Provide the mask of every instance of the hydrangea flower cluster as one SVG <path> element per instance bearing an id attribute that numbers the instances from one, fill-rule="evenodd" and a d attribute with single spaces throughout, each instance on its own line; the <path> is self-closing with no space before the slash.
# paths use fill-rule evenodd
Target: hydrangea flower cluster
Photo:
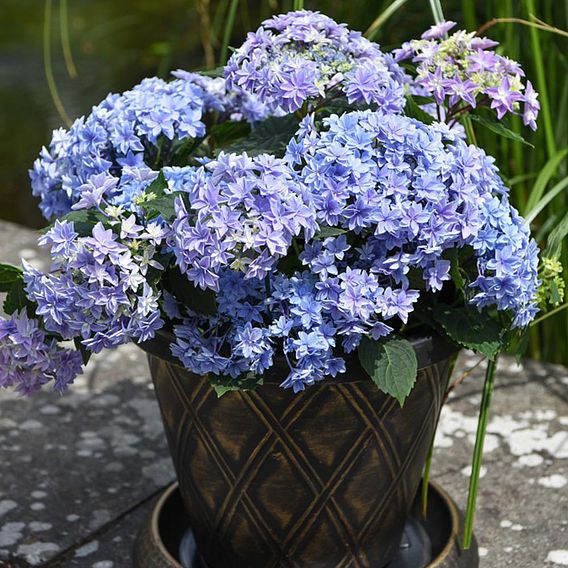
<path id="1" fill-rule="evenodd" d="M 152 337 L 163 324 L 158 305 L 159 295 L 148 282 L 149 271 L 164 269 L 154 257 L 167 232 L 157 222 L 150 222 L 145 226 L 137 225 L 134 214 L 115 222 L 115 228 L 107 228 L 99 221 L 93 228 L 89 237 L 78 236 L 72 221 L 56 221 L 54 227 L 39 239 L 40 244 L 49 247 L 53 262 L 50 273 L 44 274 L 28 265 L 24 265 L 24 278 L 29 299 L 37 304 L 37 315 L 41 316 L 46 330 L 66 340 L 78 338 L 86 349 L 95 353 L 105 348 L 113 348 L 129 341 L 143 341 Z"/>
<path id="2" fill-rule="evenodd" d="M 231 57 L 224 72 L 229 86 L 256 95 L 258 99 L 274 110 L 279 109 L 289 113 L 300 109 L 305 101 L 343 94 L 350 103 L 363 103 L 375 105 L 387 112 L 400 112 L 404 104 L 404 74 L 390 56 L 382 53 L 378 45 L 366 39 L 358 32 L 351 31 L 345 26 L 318 12 L 303 10 L 273 17 L 265 21 L 255 33 L 249 33 L 246 41 Z"/>
<path id="3" fill-rule="evenodd" d="M 72 209 L 98 206 L 103 196 L 110 203 L 133 210 L 135 200 L 156 177 L 161 166 L 167 166 L 185 141 L 203 137 L 205 133 L 204 114 L 214 111 L 233 121 L 245 120 L 251 123 L 267 118 L 270 111 L 253 96 L 242 92 L 228 91 L 225 80 L 179 70 L 173 73 L 177 78 L 169 82 L 156 78 L 145 79 L 131 90 L 120 95 L 110 94 L 85 117 L 77 119 L 68 131 L 61 129 L 55 130 L 49 148 L 44 148 L 30 172 L 33 194 L 41 198 L 40 207 L 46 219 L 61 217 Z"/>
<path id="4" fill-rule="evenodd" d="M 218 290 L 219 270 L 226 266 L 245 273 L 246 278 L 262 279 L 269 274 L 278 259 L 287 254 L 293 238 L 301 235 L 308 241 L 317 228 L 309 196 L 297 181 L 284 161 L 265 154 L 252 159 L 245 155 L 221 154 L 216 161 L 211 161 L 196 173 L 189 171 L 193 184 L 189 197 L 189 210 L 180 196 L 175 201 L 176 218 L 172 225 L 171 244 L 179 266 L 188 279 L 204 289 Z"/>
<path id="5" fill-rule="evenodd" d="M 400 61 L 411 59 L 416 65 L 416 83 L 423 88 L 425 92 L 432 95 L 438 105 L 445 105 L 448 111 L 449 118 L 463 111 L 463 108 L 474 108 L 481 105 L 488 105 L 496 111 L 499 120 L 507 113 L 522 114 L 524 124 L 536 130 L 536 120 L 540 107 L 537 96 L 529 80 L 523 85 L 524 72 L 518 63 L 491 50 L 498 43 L 490 39 L 476 36 L 475 32 L 468 33 L 461 30 L 446 38 L 447 33 L 455 26 L 455 22 L 448 21 L 434 26 L 423 34 L 419 40 L 412 40 L 403 44 L 401 48 L 395 51 L 395 60 Z"/>
<path id="6" fill-rule="evenodd" d="M 325 248 L 308 246 L 302 258 L 329 287 L 345 269 L 354 268 L 369 270 L 378 281 L 388 286 L 398 285 L 404 293 L 409 285 L 408 272 L 418 268 L 429 290 L 439 291 L 450 276 L 450 263 L 444 253 L 447 249 L 473 246 L 479 259 L 480 277 L 471 285 L 482 290 L 474 300 L 479 305 L 496 304 L 498 309 L 515 311 L 517 325 L 524 326 L 534 315 L 534 295 L 537 287 L 536 266 L 538 260 L 536 243 L 532 241 L 518 214 L 508 203 L 506 190 L 495 166 L 482 150 L 466 144 L 443 125 L 428 126 L 407 117 L 360 110 L 324 120 L 325 128 L 317 133 L 310 118 L 306 119 L 297 138 L 290 144 L 288 156 L 312 195 L 320 222 L 356 233 L 360 244 L 353 253 L 342 256 L 340 262 Z M 407 316 L 403 307 L 401 315 L 404 322 Z"/>
<path id="7" fill-rule="evenodd" d="M 81 356 L 58 345 L 58 341 L 72 340 L 84 350 L 95 353 L 130 341 L 147 342 L 166 324 L 176 332 L 171 351 L 189 371 L 237 381 L 250 374 L 259 376 L 280 362 L 289 368 L 282 385 L 297 392 L 318 381 L 345 371 L 345 355 L 357 349 L 364 337 L 376 340 L 405 329 L 418 306 L 438 301 L 441 290 L 465 308 L 467 302 L 486 312 L 499 310 L 514 329 L 525 327 L 536 314 L 538 248 L 513 206 L 493 160 L 479 148 L 467 145 L 453 124 L 465 109 L 491 102 L 499 117 L 524 105 L 525 122 L 533 126 L 539 105 L 528 81 L 524 88 L 518 65 L 488 50 L 492 43 L 461 31 L 443 40 L 453 23 L 440 24 L 397 52 L 397 59 L 412 58 L 417 64 L 417 82 L 409 88 L 430 92 L 450 123 L 426 124 L 403 115 L 406 78 L 397 64 L 374 44 L 317 12 L 299 11 L 267 20 L 230 59 L 224 79 L 177 71 L 172 82 L 149 78 L 123 95 L 111 95 L 67 131 L 58 130 L 30 173 L 45 216 L 58 218 L 74 209 L 75 216 L 58 220 L 38 241 L 50 250 L 53 265 L 46 275 L 24 263 L 23 280 L 28 300 L 33 302 L 36 320 L 19 311 L 0 323 L 0 386 L 13 386 L 27 394 L 51 380 L 62 391 L 81 369 Z M 255 156 L 205 142 L 199 155 L 192 149 L 216 136 L 207 131 L 204 114 L 213 111 L 216 126 L 225 121 L 247 121 L 253 134 L 257 123 L 270 116 L 270 128 L 278 128 L 279 115 L 285 115 L 286 132 L 303 117 L 283 159 L 255 146 Z M 186 300 L 190 293 L 214 300 L 212 310 Z M 339 96 L 352 105 L 337 115 L 331 101 Z"/>
<path id="8" fill-rule="evenodd" d="M 438 292 L 450 278 L 450 263 L 444 252 L 471 246 L 478 261 L 479 276 L 472 284 L 472 302 L 480 307 L 490 305 L 515 313 L 513 325 L 525 326 L 535 314 L 537 247 L 506 198 L 506 191 L 491 160 L 480 150 L 459 140 L 443 125 L 428 126 L 410 118 L 367 110 L 331 116 L 318 131 L 311 117 L 305 119 L 297 138 L 291 142 L 287 158 L 312 197 L 319 224 L 344 234 L 306 243 L 299 259 L 307 269 L 289 277 L 273 269 L 268 285 L 257 279 L 247 284 L 233 272 L 223 272 L 219 277 L 218 314 L 213 318 L 193 313 L 174 329 L 178 340 L 172 350 L 188 368 L 197 373 L 227 374 L 235 377 L 249 370 L 260 374 L 273 363 L 280 343 L 290 372 L 282 385 L 297 390 L 345 369 L 345 361 L 333 351 L 340 346 L 345 353 L 355 349 L 364 335 L 379 339 L 407 322 L 421 291 L 412 287 L 408 276 L 411 270 L 418 271 L 429 291 Z"/>
<path id="9" fill-rule="evenodd" d="M 202 89 L 190 81 L 177 79 L 168 83 L 158 78 L 144 79 L 139 85 L 121 95 L 110 94 L 85 117 L 77 119 L 68 131 L 61 129 L 55 131 L 49 148 L 44 148 L 30 172 L 33 194 L 41 198 L 40 207 L 45 217 L 51 219 L 66 214 L 92 184 L 91 180 L 93 176 L 105 174 L 102 179 L 116 178 L 106 190 L 108 198 L 112 198 L 119 183 L 127 195 L 140 193 L 158 175 L 152 168 L 159 152 L 156 142 L 160 136 L 169 142 L 166 146 L 170 149 L 172 141 L 204 135 L 206 125 L 201 121 L 204 108 L 204 94 Z"/>
<path id="10" fill-rule="evenodd" d="M 28 317 L 25 310 L 20 313 L 15 313 L 8 319 L 0 319 L 0 387 L 5 388 L 11 387 L 22 394 L 30 394 L 39 389 L 48 382 L 53 380 L 55 389 L 62 391 L 82 372 L 82 362 L 81 355 L 76 351 L 60 347 L 55 338 L 51 338 L 40 328 L 36 319 Z"/>

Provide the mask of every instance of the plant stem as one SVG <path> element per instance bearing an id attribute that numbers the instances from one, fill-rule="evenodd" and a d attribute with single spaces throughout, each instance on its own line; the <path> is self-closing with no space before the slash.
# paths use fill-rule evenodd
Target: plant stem
<path id="1" fill-rule="evenodd" d="M 434 447 L 436 433 L 439 420 L 439 415 L 434 430 L 425 465 L 422 479 L 421 496 L 421 507 L 422 515 L 425 519 L 427 515 L 428 497 L 428 490 Z M 450 362 L 448 368 L 448 383 L 453 373 L 459 356 L 455 355 Z M 442 403 L 445 403 L 446 397 Z"/>
<path id="2" fill-rule="evenodd" d="M 497 24 L 504 23 L 516 23 L 549 32 L 568 37 L 568 31 L 563 30 L 536 19 L 536 21 L 530 21 L 519 18 L 493 18 L 480 27 L 476 33 L 479 36 L 492 27 Z"/>
<path id="3" fill-rule="evenodd" d="M 530 327 L 536 326 L 537 325 L 548 318 L 565 309 L 568 308 L 568 303 L 566 303 L 559 306 L 549 312 L 538 318 L 534 320 L 530 323 Z"/>
<path id="4" fill-rule="evenodd" d="M 294 10 L 303 10 L 304 6 L 304 0 L 294 0 Z"/>
<path id="5" fill-rule="evenodd" d="M 529 31 L 530 33 L 532 50 L 534 54 L 535 70 L 537 78 L 538 89 L 540 94 L 541 112 L 543 117 L 545 137 L 548 155 L 551 157 L 556 153 L 556 147 L 554 137 L 554 129 L 552 123 L 548 92 L 548 88 L 545 73 L 546 65 L 543 58 L 538 30 L 531 26 Z M 534 0 L 525 0 L 528 11 L 531 15 L 535 13 L 535 9 Z"/>
<path id="6" fill-rule="evenodd" d="M 53 71 L 51 55 L 51 39 L 52 17 L 52 0 L 45 0 L 45 7 L 43 37 L 43 51 L 44 67 L 48 88 L 54 104 L 59 115 L 68 128 L 71 126 L 72 122 L 67 113 L 60 98 L 54 76 Z"/>
<path id="7" fill-rule="evenodd" d="M 467 505 L 465 516 L 463 539 L 462 547 L 465 551 L 470 548 L 472 540 L 474 520 L 478 490 L 479 479 L 483 453 L 483 449 L 491 402 L 493 392 L 495 371 L 498 359 L 498 355 L 494 361 L 488 361 L 481 403 L 472 463 L 472 469 L 470 477 Z"/>
<path id="8" fill-rule="evenodd" d="M 239 0 L 232 0 L 230 5 L 223 37 L 223 41 L 221 49 L 220 54 L 219 62 L 220 66 L 224 66 L 227 62 L 227 58 L 228 48 L 231 36 L 234 26 L 236 13 L 239 2 Z"/>
<path id="9" fill-rule="evenodd" d="M 78 75 L 77 70 L 73 58 L 69 34 L 68 13 L 67 0 L 60 0 L 60 10 L 59 14 L 60 22 L 60 32 L 62 47 L 65 63 L 69 76 L 74 80 Z"/>
<path id="10" fill-rule="evenodd" d="M 471 120 L 468 116 L 467 116 L 463 118 L 463 122 L 467 137 L 468 141 L 472 144 L 476 146 L 477 146 L 477 141 Z"/>
<path id="11" fill-rule="evenodd" d="M 441 5 L 440 0 L 430 0 L 430 5 L 433 17 L 436 23 L 437 24 L 438 24 L 444 21 L 444 17 L 443 12 Z"/>
<path id="12" fill-rule="evenodd" d="M 386 9 L 382 11 L 365 32 L 364 36 L 371 40 L 375 37 L 381 26 L 402 6 L 408 1 L 406 0 L 394 0 Z"/>

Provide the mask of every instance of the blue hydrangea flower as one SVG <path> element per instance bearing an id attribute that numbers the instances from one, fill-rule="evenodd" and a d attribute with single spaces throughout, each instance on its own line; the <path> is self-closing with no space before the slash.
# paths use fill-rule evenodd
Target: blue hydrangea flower
<path id="1" fill-rule="evenodd" d="M 293 112 L 302 107 L 305 101 L 336 95 L 342 92 L 350 102 L 373 104 L 387 111 L 400 112 L 404 104 L 403 73 L 391 57 L 382 53 L 378 45 L 365 39 L 359 32 L 351 31 L 345 26 L 320 13 L 304 10 L 273 17 L 265 21 L 255 33 L 249 33 L 246 41 L 231 57 L 224 72 L 229 87 L 250 93 L 272 109 Z"/>
<path id="2" fill-rule="evenodd" d="M 0 318 L 0 388 L 13 388 L 20 393 L 26 395 L 36 391 L 49 382 L 53 380 L 53 387 L 59 391 L 65 390 L 82 371 L 82 359 L 79 353 L 59 346 L 55 338 L 50 338 L 41 328 L 38 319 L 29 318 L 24 310 L 20 313 L 15 313 L 8 319 Z"/>
<path id="3" fill-rule="evenodd" d="M 261 155 L 251 159 L 247 155 L 221 154 L 217 159 L 209 162 L 198 171 L 188 169 L 191 187 L 178 179 L 176 183 L 189 188 L 188 206 L 180 196 L 175 202 L 176 218 L 172 226 L 170 243 L 180 268 L 190 281 L 203 288 L 218 290 L 219 271 L 226 266 L 244 273 L 247 278 L 262 279 L 272 270 L 278 259 L 286 255 L 293 239 L 301 236 L 308 241 L 317 229 L 310 200 L 284 161 L 268 155 Z"/>

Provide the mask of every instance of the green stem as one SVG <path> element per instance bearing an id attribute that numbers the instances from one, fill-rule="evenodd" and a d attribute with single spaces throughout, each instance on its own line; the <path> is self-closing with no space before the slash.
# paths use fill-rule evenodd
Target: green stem
<path id="1" fill-rule="evenodd" d="M 427 456 L 422 479 L 421 496 L 421 509 L 423 517 L 426 518 L 427 514 L 428 498 L 428 491 L 430 476 L 433 455 L 435 438 L 439 419 L 439 416 L 438 416 Z M 458 357 L 456 354 L 450 362 L 448 369 L 448 384 L 454 371 Z"/>
<path id="2" fill-rule="evenodd" d="M 435 20 L 436 24 L 438 24 L 444 21 L 444 17 L 443 12 L 441 5 L 440 0 L 430 0 L 430 5 L 434 20 Z"/>
<path id="3" fill-rule="evenodd" d="M 466 133 L 468 141 L 472 144 L 476 146 L 478 146 L 477 141 L 471 120 L 471 119 L 467 116 L 463 118 L 463 123 Z"/>
<path id="4" fill-rule="evenodd" d="M 534 55 L 535 69 L 537 80 L 538 90 L 540 95 L 541 113 L 543 117 L 545 137 L 548 155 L 551 157 L 556 153 L 556 147 L 554 137 L 554 130 L 551 117 L 547 83 L 545 76 L 546 65 L 543 58 L 538 30 L 531 26 L 529 30 L 531 41 L 532 51 Z M 535 7 L 534 0 L 525 0 L 526 6 L 530 16 L 535 14 Z"/>
<path id="5" fill-rule="evenodd" d="M 386 9 L 382 11 L 365 32 L 364 36 L 371 40 L 375 37 L 380 28 L 399 8 L 405 4 L 409 0 L 394 0 Z"/>
<path id="6" fill-rule="evenodd" d="M 219 59 L 220 66 L 224 66 L 227 62 L 227 58 L 228 48 L 231 36 L 234 26 L 236 13 L 239 2 L 239 0 L 231 0 L 229 11 L 223 37 L 223 41 L 220 53 L 220 61 Z"/>
<path id="7" fill-rule="evenodd" d="M 547 313 L 531 322 L 530 327 L 536 326 L 537 325 L 551 316 L 567 308 L 568 307 L 568 303 L 566 303 L 548 312 Z"/>
<path id="8" fill-rule="evenodd" d="M 303 10 L 304 6 L 304 0 L 294 0 L 294 10 Z"/>
<path id="9" fill-rule="evenodd" d="M 473 529 L 480 472 L 483 453 L 483 449 L 489 414 L 494 385 L 494 378 L 498 357 L 493 361 L 488 361 L 481 403 L 472 463 L 472 469 L 470 477 L 469 488 L 465 518 L 462 548 L 466 550 L 470 548 L 472 541 Z"/>
<path id="10" fill-rule="evenodd" d="M 78 76 L 77 70 L 73 58 L 69 34 L 68 11 L 67 0 L 60 0 L 60 32 L 62 47 L 65 63 L 69 76 L 74 79 Z"/>
<path id="11" fill-rule="evenodd" d="M 65 110 L 58 92 L 53 72 L 51 53 L 51 39 L 52 17 L 52 0 L 45 0 L 45 7 L 44 23 L 43 36 L 43 49 L 44 67 L 48 88 L 54 104 L 58 113 L 65 124 L 70 127 L 72 122 Z"/>

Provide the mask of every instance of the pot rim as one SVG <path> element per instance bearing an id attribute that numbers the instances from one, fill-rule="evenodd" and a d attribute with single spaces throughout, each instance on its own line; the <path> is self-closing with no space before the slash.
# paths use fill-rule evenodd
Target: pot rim
<path id="1" fill-rule="evenodd" d="M 428 335 L 409 337 L 408 339 L 414 348 L 417 358 L 419 371 L 437 364 L 458 352 L 461 348 L 448 338 L 434 333 Z M 170 349 L 170 344 L 175 341 L 175 334 L 171 328 L 166 327 L 157 331 L 154 338 L 136 344 L 150 356 L 159 358 L 171 365 L 175 365 L 189 374 L 195 375 L 183 366 L 180 360 L 172 355 Z M 371 380 L 362 368 L 355 352 L 344 355 L 347 368 L 346 372 L 334 378 L 329 378 L 317 384 L 321 386 L 347 382 L 365 382 Z M 273 366 L 266 371 L 263 376 L 263 384 L 279 384 L 283 382 L 287 373 L 282 373 L 282 369 L 287 369 L 288 367 L 283 357 L 275 357 Z"/>

